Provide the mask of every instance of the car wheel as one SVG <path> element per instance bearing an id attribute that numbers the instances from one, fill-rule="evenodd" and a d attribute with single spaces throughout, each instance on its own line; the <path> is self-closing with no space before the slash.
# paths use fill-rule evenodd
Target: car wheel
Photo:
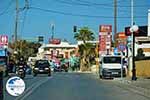
<path id="1" fill-rule="evenodd" d="M 51 73 L 48 73 L 48 76 L 51 76 Z"/>
<path id="2" fill-rule="evenodd" d="M 65 70 L 65 72 L 68 72 L 68 70 Z"/>
<path id="3" fill-rule="evenodd" d="M 99 79 L 104 79 L 106 78 L 102 75 L 98 76 L 101 78 Z"/>
<path id="4" fill-rule="evenodd" d="M 36 77 L 38 75 L 35 73 L 33 73 L 33 76 Z"/>
<path id="5" fill-rule="evenodd" d="M 102 75 L 99 75 L 99 78 L 102 79 Z"/>

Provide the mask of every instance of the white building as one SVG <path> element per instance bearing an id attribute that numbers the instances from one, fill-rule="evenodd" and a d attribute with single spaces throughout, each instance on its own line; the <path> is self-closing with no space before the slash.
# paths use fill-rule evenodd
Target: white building
<path id="1" fill-rule="evenodd" d="M 78 47 L 78 45 L 74 44 L 70 44 L 67 42 L 60 42 L 60 44 L 44 44 L 39 48 L 37 56 L 38 57 L 42 59 L 43 58 L 52 59 L 53 56 L 54 58 L 54 56 L 58 58 L 66 58 L 70 57 L 72 51 L 73 52 L 74 50 L 75 54 Z"/>
<path id="2" fill-rule="evenodd" d="M 150 36 L 146 37 L 136 37 L 135 39 L 136 43 L 135 48 L 135 57 L 137 55 L 137 51 L 140 47 L 142 49 L 145 55 L 146 56 L 150 56 Z"/>

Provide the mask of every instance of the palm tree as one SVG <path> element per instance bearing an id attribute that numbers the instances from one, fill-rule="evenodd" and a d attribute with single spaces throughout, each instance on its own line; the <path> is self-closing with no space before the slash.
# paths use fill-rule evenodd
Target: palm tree
<path id="1" fill-rule="evenodd" d="M 92 53 L 96 51 L 93 50 L 94 46 L 93 44 L 87 42 L 87 41 L 91 41 L 94 40 L 94 35 L 93 37 L 94 33 L 87 27 L 84 27 L 82 28 L 78 31 L 79 32 L 75 34 L 74 37 L 77 41 L 78 40 L 83 41 L 83 44 L 79 45 L 79 49 L 80 59 L 80 70 L 83 71 L 91 69 L 90 68 L 90 59 L 89 61 L 90 57 L 95 53 Z"/>
<path id="2" fill-rule="evenodd" d="M 94 40 L 94 35 L 93 37 L 94 33 L 87 27 L 84 27 L 80 29 L 78 34 L 77 32 L 74 36 L 74 37 L 76 40 L 80 40 L 83 41 L 84 45 L 86 42 L 87 41 Z"/>

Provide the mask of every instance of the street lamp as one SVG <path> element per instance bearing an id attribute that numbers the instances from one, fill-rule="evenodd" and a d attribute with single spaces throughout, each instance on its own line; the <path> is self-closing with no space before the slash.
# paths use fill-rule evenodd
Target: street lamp
<path id="1" fill-rule="evenodd" d="M 130 29 L 130 31 L 132 34 L 132 66 L 133 64 L 132 71 L 132 80 L 136 80 L 137 79 L 136 74 L 135 61 L 135 37 L 134 33 L 138 31 L 139 27 L 138 29 L 138 26 L 133 23 L 133 25 Z"/>

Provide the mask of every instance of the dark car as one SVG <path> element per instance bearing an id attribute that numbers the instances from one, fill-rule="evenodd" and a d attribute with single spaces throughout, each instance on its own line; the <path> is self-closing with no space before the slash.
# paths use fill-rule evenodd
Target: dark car
<path id="1" fill-rule="evenodd" d="M 50 65 L 48 61 L 49 60 L 37 60 L 35 63 L 35 65 L 33 69 L 33 75 L 36 76 L 38 75 L 36 74 L 48 74 L 48 76 L 51 76 L 51 72 Z"/>

